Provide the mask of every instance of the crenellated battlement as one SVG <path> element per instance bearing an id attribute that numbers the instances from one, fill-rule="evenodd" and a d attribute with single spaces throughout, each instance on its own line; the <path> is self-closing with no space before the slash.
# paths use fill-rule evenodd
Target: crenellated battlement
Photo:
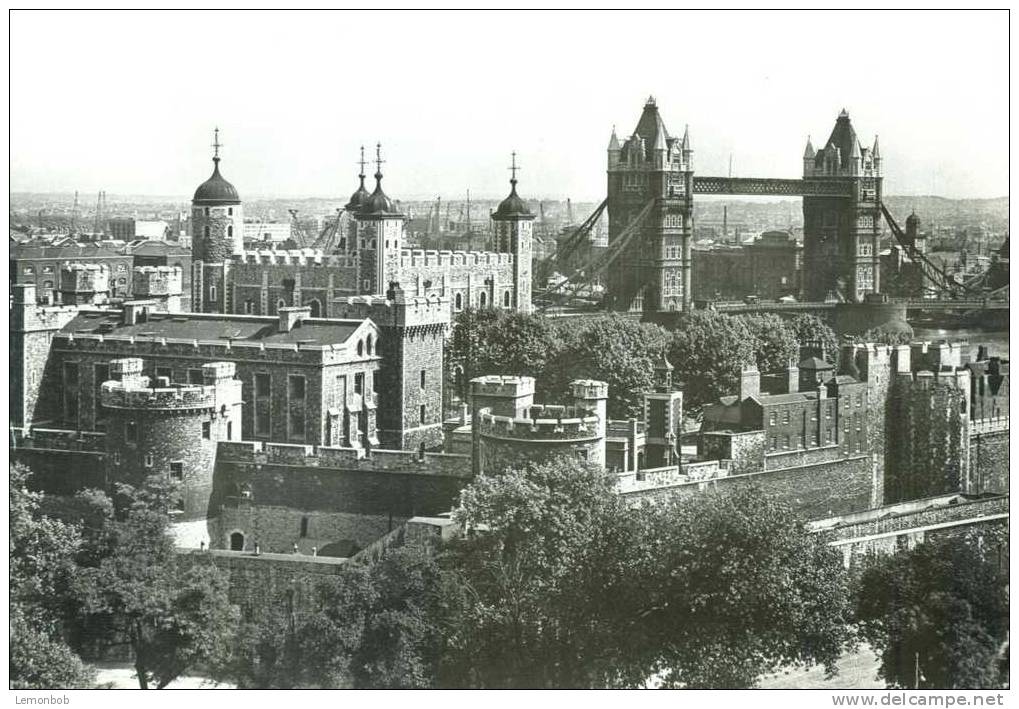
<path id="1" fill-rule="evenodd" d="M 102 384 L 101 397 L 103 406 L 110 408 L 140 410 L 179 410 L 202 409 L 215 410 L 217 403 L 217 387 L 213 385 L 194 385 L 182 384 L 152 387 L 148 386 L 148 378 L 142 377 L 143 383 L 139 384 L 110 381 Z"/>
<path id="2" fill-rule="evenodd" d="M 527 409 L 527 416 L 515 417 L 492 414 L 489 409 L 484 409 L 480 412 L 479 419 L 480 434 L 484 436 L 517 440 L 584 440 L 599 437 L 601 418 L 582 408 L 557 405 L 533 405 Z"/>
<path id="3" fill-rule="evenodd" d="M 514 260 L 513 254 L 507 253 L 472 251 L 424 250 L 402 250 L 400 257 L 401 268 L 418 267 L 475 266 L 508 266 L 513 264 Z"/>
<path id="4" fill-rule="evenodd" d="M 968 369 L 960 368 L 951 370 L 933 371 L 926 369 L 908 373 L 900 373 L 896 381 L 897 385 L 904 388 L 921 389 L 930 389 L 939 384 L 946 384 L 963 392 L 968 396 L 970 392 L 971 373 Z"/>
<path id="5" fill-rule="evenodd" d="M 427 452 L 423 454 L 412 451 L 334 447 L 249 441 L 226 442 L 221 440 L 218 445 L 218 459 L 225 462 L 261 465 L 274 465 L 308 467 L 327 470 L 332 469 L 398 473 L 419 475 L 469 477 L 471 473 L 469 456 L 455 454 Z"/>
<path id="6" fill-rule="evenodd" d="M 370 318 L 381 327 L 409 327 L 422 325 L 446 325 L 451 321 L 449 297 L 433 294 L 425 296 L 406 296 L 401 291 L 398 298 L 394 299 L 379 295 L 351 296 L 332 300 L 332 315 L 339 318 L 356 319 Z"/>
<path id="7" fill-rule="evenodd" d="M 534 377 L 501 375 L 487 375 L 472 379 L 472 392 L 473 396 L 490 397 L 517 398 L 534 395 L 535 383 Z"/>
<path id="8" fill-rule="evenodd" d="M 86 291 L 95 290 L 101 285 L 104 290 L 108 285 L 109 270 L 106 264 L 86 263 L 67 263 L 61 266 L 61 286 L 62 290 L 79 291 Z"/>
<path id="9" fill-rule="evenodd" d="M 183 288 L 183 269 L 178 266 L 142 266 L 133 268 L 132 277 L 132 295 L 136 298 L 145 298 L 157 296 L 178 296 L 182 294 Z"/>
<path id="10" fill-rule="evenodd" d="M 303 266 L 319 266 L 349 268 L 354 268 L 357 263 L 357 257 L 334 254 L 326 254 L 320 249 L 308 249 L 290 250 L 247 250 L 235 255 L 233 259 L 235 263 L 250 265 Z"/>

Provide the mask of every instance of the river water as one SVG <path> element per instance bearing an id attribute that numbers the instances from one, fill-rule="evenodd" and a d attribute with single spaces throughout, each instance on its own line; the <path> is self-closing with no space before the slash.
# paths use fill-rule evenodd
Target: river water
<path id="1" fill-rule="evenodd" d="M 967 341 L 971 347 L 971 357 L 975 357 L 978 345 L 984 344 L 989 346 L 989 355 L 1009 358 L 1009 330 L 987 330 L 960 328 L 949 328 L 945 329 L 914 327 L 914 339 L 933 342 L 947 341 L 952 342 Z"/>

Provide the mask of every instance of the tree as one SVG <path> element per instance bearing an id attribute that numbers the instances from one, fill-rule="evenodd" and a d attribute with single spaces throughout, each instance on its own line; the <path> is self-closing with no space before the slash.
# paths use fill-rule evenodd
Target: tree
<path id="1" fill-rule="evenodd" d="M 657 519 L 654 555 L 659 561 L 652 578 L 645 580 L 652 602 L 644 614 L 643 630 L 659 650 L 664 683 L 671 686 L 726 688 L 752 687 L 761 675 L 790 664 L 822 664 L 833 674 L 835 662 L 848 640 L 849 596 L 841 558 L 822 537 L 808 534 L 790 508 L 750 486 L 722 493 L 702 493 L 695 497 L 673 500 Z"/>
<path id="2" fill-rule="evenodd" d="M 902 323 L 889 323 L 885 325 L 870 329 L 856 340 L 861 343 L 875 343 L 889 345 L 901 345 L 910 344 L 913 340 L 913 333 L 912 329 L 908 324 Z"/>
<path id="3" fill-rule="evenodd" d="M 661 357 L 668 339 L 668 333 L 660 326 L 640 322 L 616 313 L 559 323 L 556 328 L 565 332 L 560 356 L 548 375 L 560 395 L 565 395 L 569 381 L 582 378 L 605 381 L 609 388 L 608 415 L 613 418 L 638 417 L 642 415 L 642 393 L 651 389 L 655 362 Z"/>
<path id="4" fill-rule="evenodd" d="M 76 527 L 39 513 L 41 495 L 27 491 L 26 483 L 29 473 L 23 466 L 11 465 L 10 470 L 10 641 L 10 687 L 16 689 L 84 688 L 92 686 L 95 672 L 81 661 L 64 640 L 71 583 L 75 570 L 74 557 L 81 547 L 81 535 Z"/>
<path id="5" fill-rule="evenodd" d="M 458 374 L 454 379 L 455 392 L 465 401 L 470 393 L 470 380 L 477 376 L 494 373 L 486 370 L 497 358 L 497 352 L 492 345 L 491 333 L 499 319 L 501 313 L 493 309 L 481 309 L 467 308 L 456 316 L 451 337 L 447 346 L 446 360 L 450 371 Z"/>
<path id="6" fill-rule="evenodd" d="M 234 635 L 231 654 L 211 669 L 215 680 L 235 682 L 240 688 L 427 688 L 435 685 L 439 638 L 436 611 L 440 576 L 432 550 L 424 544 L 415 543 L 389 550 L 383 558 L 372 565 L 346 564 L 337 575 L 316 580 L 306 595 L 298 593 L 298 581 L 292 587 L 280 590 L 261 607 L 247 615 Z"/>
<path id="7" fill-rule="evenodd" d="M 680 319 L 669 343 L 669 360 L 675 367 L 674 378 L 683 383 L 684 408 L 695 415 L 707 404 L 738 390 L 740 374 L 744 365 L 755 362 L 753 335 L 743 320 L 711 310 L 700 310 L 685 313 Z"/>
<path id="8" fill-rule="evenodd" d="M 773 313 L 765 314 L 745 316 L 741 318 L 746 325 L 754 339 L 754 350 L 758 369 L 762 372 L 776 372 L 786 370 L 790 361 L 799 362 L 799 344 L 795 332 L 786 320 Z"/>
<path id="9" fill-rule="evenodd" d="M 454 517 L 468 531 L 465 537 L 451 544 L 439 558 L 444 570 L 443 650 L 438 682 L 444 687 L 587 687 L 635 685 L 647 675 L 629 602 L 640 581 L 631 571 L 644 557 L 632 551 L 639 540 L 636 511 L 627 510 L 613 490 L 613 478 L 574 459 L 564 458 L 542 464 L 508 470 L 498 476 L 477 478 L 463 493 Z"/>
<path id="10" fill-rule="evenodd" d="M 801 314 L 790 320 L 790 325 L 801 348 L 809 342 L 820 342 L 824 350 L 824 357 L 829 363 L 836 364 L 838 360 L 839 348 L 838 337 L 832 328 L 823 320 L 815 315 L 807 314 Z"/>
<path id="11" fill-rule="evenodd" d="M 85 624 L 101 645 L 128 644 L 132 650 L 139 686 L 144 690 L 151 685 L 162 688 L 200 663 L 211 660 L 225 651 L 225 643 L 233 626 L 236 610 L 228 601 L 226 575 L 211 564 L 177 554 L 168 532 L 169 519 L 167 512 L 171 485 L 158 477 L 152 475 L 140 489 L 119 485 L 121 501 L 114 516 L 107 518 L 106 527 L 110 548 L 96 566 L 81 568 L 76 583 Z"/>
<path id="12" fill-rule="evenodd" d="M 1007 664 L 1002 668 L 1002 654 L 1008 639 L 1008 579 L 994 555 L 999 544 L 981 542 L 979 536 L 937 538 L 891 556 L 872 559 L 860 578 L 856 594 L 856 614 L 861 634 L 875 649 L 881 658 L 880 673 L 889 686 L 931 689 L 980 689 L 1001 687 L 1007 683 Z"/>

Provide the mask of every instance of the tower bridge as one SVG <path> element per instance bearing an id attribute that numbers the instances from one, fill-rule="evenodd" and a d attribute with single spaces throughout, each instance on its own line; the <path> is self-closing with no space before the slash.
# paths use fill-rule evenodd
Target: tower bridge
<path id="1" fill-rule="evenodd" d="M 538 273 L 560 270 L 570 275 L 534 296 L 539 307 L 560 304 L 602 276 L 607 284 L 604 305 L 615 311 L 651 314 L 686 311 L 692 308 L 691 257 L 694 195 L 734 195 L 802 197 L 804 229 L 803 283 L 800 303 L 718 303 L 719 309 L 734 312 L 772 310 L 853 310 L 853 322 L 867 322 L 864 310 L 870 309 L 876 318 L 875 326 L 890 318 L 904 320 L 907 308 L 929 310 L 1007 307 L 1007 295 L 988 298 L 944 272 L 916 247 L 914 234 L 900 229 L 882 202 L 882 160 L 877 136 L 868 148 L 861 143 L 845 108 L 839 113 L 828 140 L 816 150 L 809 137 L 802 158 L 801 179 L 695 176 L 689 127 L 680 138 L 669 134 L 653 97 L 647 100 L 633 134 L 621 141 L 613 127 L 607 150 L 607 197 L 587 220 L 559 245 L 556 253 L 536 268 Z M 921 270 L 925 287 L 938 297 L 902 303 L 883 297 L 880 279 L 881 218 L 885 219 L 902 249 Z M 608 248 L 577 269 L 569 269 L 570 261 L 603 213 L 608 213 Z"/>

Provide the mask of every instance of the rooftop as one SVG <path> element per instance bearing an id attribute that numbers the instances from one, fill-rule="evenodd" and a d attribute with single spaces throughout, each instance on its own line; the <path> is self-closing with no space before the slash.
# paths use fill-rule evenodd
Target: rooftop
<path id="1" fill-rule="evenodd" d="M 287 332 L 280 332 L 278 318 L 266 316 L 236 316 L 216 314 L 176 313 L 149 313 L 146 320 L 132 325 L 124 324 L 120 311 L 91 310 L 81 312 L 61 330 L 61 334 L 101 334 L 109 338 L 148 337 L 173 339 L 229 342 L 244 341 L 269 344 L 302 344 L 322 346 L 345 344 L 362 324 L 364 320 L 304 319 Z"/>

